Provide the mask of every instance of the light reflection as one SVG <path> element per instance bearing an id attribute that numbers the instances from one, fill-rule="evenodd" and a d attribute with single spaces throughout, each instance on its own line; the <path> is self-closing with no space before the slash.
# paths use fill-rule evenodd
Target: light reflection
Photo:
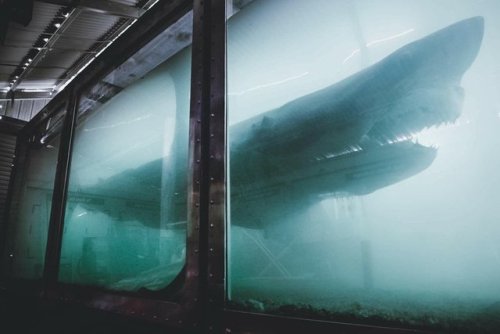
<path id="1" fill-rule="evenodd" d="M 239 92 L 229 93 L 227 94 L 230 96 L 241 96 L 249 92 L 265 88 L 282 84 L 294 80 L 301 78 L 309 74 L 309 72 L 304 72 L 304 73 L 294 76 L 285 79 L 256 86 Z"/>
<path id="2" fill-rule="evenodd" d="M 370 47 L 378 44 L 398 38 L 406 35 L 415 31 L 415 30 L 416 29 L 412 28 L 397 34 L 384 38 L 374 40 L 365 44 L 366 47 Z M 357 48 L 347 57 L 343 60 L 343 64 L 345 64 L 346 63 L 356 55 L 361 52 L 360 48 Z"/>
<path id="3" fill-rule="evenodd" d="M 106 126 L 90 128 L 82 130 L 85 132 L 89 132 L 99 130 L 116 128 L 117 127 L 134 123 L 140 121 L 142 121 L 151 117 L 151 114 L 147 114 L 147 115 L 139 117 L 137 117 L 129 121 L 126 121 L 118 122 L 114 124 Z"/>

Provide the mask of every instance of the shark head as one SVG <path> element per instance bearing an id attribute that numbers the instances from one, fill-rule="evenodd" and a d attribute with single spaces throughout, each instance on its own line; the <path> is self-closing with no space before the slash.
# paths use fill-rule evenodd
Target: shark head
<path id="1" fill-rule="evenodd" d="M 392 81 L 387 86 L 388 91 L 385 96 L 391 95 L 393 98 L 387 100 L 382 111 L 367 134 L 369 138 L 382 143 L 404 137 L 409 137 L 427 127 L 438 126 L 455 122 L 461 114 L 465 94 L 461 84 L 462 77 L 476 58 L 480 48 L 484 31 L 484 19 L 480 17 L 474 17 L 456 23 L 403 47 L 383 60 L 379 65 L 379 70 L 386 73 L 381 83 Z"/>

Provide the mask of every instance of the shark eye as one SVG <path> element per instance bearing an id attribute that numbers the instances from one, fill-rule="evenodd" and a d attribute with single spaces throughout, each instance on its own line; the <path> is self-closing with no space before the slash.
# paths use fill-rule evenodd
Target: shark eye
<path id="1" fill-rule="evenodd" d="M 421 112 L 426 113 L 431 113 L 432 111 L 429 107 L 429 106 L 424 105 L 419 108 Z"/>

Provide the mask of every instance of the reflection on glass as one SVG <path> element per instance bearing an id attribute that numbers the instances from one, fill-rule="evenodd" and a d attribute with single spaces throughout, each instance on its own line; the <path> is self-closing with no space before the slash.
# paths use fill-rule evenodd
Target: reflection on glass
<path id="1" fill-rule="evenodd" d="M 336 320 L 449 331 L 494 332 L 500 330 L 500 270 L 499 179 L 500 160 L 495 153 L 500 142 L 500 120 L 496 93 L 500 87 L 500 67 L 494 59 L 500 55 L 500 5 L 494 1 L 376 1 L 255 1 L 233 1 L 233 15 L 228 22 L 228 105 L 230 160 L 230 297 L 232 306 L 254 311 L 320 317 Z"/>
<path id="2" fill-rule="evenodd" d="M 58 133 L 65 112 L 60 111 L 43 125 L 41 131 L 27 142 L 21 144 L 18 168 L 15 175 L 13 190 L 13 197 L 10 210 L 6 240 L 6 250 L 3 265 L 3 270 L 9 277 L 27 279 L 41 279 L 43 272 L 54 183 L 60 137 Z"/>
<path id="3" fill-rule="evenodd" d="M 80 102 L 78 124 L 75 133 L 67 201 L 59 279 L 63 282 L 97 286 L 115 290 L 134 291 L 163 289 L 178 275 L 184 265 L 186 230 L 186 179 L 189 111 L 190 63 L 189 48 L 192 16 L 188 14 L 84 94 Z"/>

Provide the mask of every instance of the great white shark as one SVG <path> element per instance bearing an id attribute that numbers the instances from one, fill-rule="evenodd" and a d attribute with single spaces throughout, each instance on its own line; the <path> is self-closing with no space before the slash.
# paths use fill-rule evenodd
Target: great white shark
<path id="1" fill-rule="evenodd" d="M 418 174 L 430 166 L 436 157 L 437 150 L 406 139 L 426 128 L 454 122 L 460 115 L 464 98 L 464 90 L 461 86 L 462 77 L 475 60 L 481 45 L 484 28 L 483 17 L 473 17 L 453 24 L 402 47 L 375 64 L 341 81 L 307 95 L 298 97 L 283 105 L 231 126 L 229 130 L 231 224 L 249 228 L 264 229 L 291 219 L 326 197 L 367 194 Z M 103 210 L 112 217 L 136 220 L 149 227 L 159 227 L 162 202 L 167 201 L 168 222 L 173 224 L 187 221 L 187 159 L 176 159 L 175 156 L 187 156 L 187 143 L 173 144 L 172 163 L 165 164 L 162 158 L 112 176 L 90 187 L 82 188 L 72 197 L 89 210 Z M 176 90 L 177 100 L 186 99 L 190 91 L 186 88 Z M 182 60 L 177 71 L 178 77 L 188 73 L 182 66 L 189 66 L 189 61 Z M 161 175 L 171 177 L 168 197 L 161 185 L 166 185 Z M 121 196 L 126 199 L 126 204 L 113 206 Z M 165 174 L 165 167 L 173 169 Z"/>

